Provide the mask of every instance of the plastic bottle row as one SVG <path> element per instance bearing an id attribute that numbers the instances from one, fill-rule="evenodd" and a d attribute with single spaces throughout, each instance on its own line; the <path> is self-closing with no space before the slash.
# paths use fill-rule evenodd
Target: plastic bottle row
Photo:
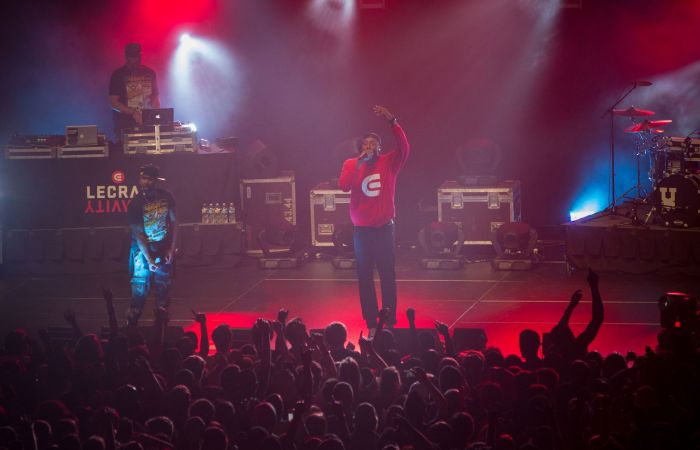
<path id="1" fill-rule="evenodd" d="M 217 224 L 236 223 L 236 212 L 234 204 L 232 203 L 203 203 L 201 211 L 201 223 L 206 224 Z"/>

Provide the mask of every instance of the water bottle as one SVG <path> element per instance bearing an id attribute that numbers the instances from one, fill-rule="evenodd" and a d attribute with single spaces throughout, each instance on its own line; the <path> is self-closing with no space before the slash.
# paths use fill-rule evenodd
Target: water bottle
<path id="1" fill-rule="evenodd" d="M 208 208 L 207 218 L 207 222 L 208 224 L 212 224 L 214 220 L 214 207 L 213 203 L 209 203 Z"/>
<path id="2" fill-rule="evenodd" d="M 206 204 L 205 202 L 202 206 L 201 211 L 201 223 L 205 224 L 208 223 L 209 218 L 208 217 L 208 209 Z"/>
<path id="3" fill-rule="evenodd" d="M 213 223 L 217 224 L 221 223 L 222 208 L 221 207 L 219 203 L 216 203 L 214 209 L 214 219 Z"/>
<path id="4" fill-rule="evenodd" d="M 228 223 L 236 223 L 236 214 L 235 207 L 233 203 L 230 203 L 228 209 L 228 215 L 227 219 Z"/>

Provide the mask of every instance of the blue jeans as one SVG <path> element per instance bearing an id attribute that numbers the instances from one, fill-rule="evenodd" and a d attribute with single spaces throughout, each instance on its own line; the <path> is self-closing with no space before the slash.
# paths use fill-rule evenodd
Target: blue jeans
<path id="1" fill-rule="evenodd" d="M 167 309 L 169 305 L 169 291 L 172 283 L 173 263 L 159 265 L 157 270 L 153 272 L 150 271 L 147 260 L 138 247 L 132 247 L 130 254 L 131 286 L 132 296 L 131 304 L 127 315 L 127 324 L 135 326 L 142 313 L 148 295 L 152 287 L 154 288 L 157 307 L 162 307 Z"/>
<path id="2" fill-rule="evenodd" d="M 396 323 L 397 294 L 395 268 L 395 229 L 393 221 L 381 227 L 368 227 L 356 226 L 354 234 L 354 247 L 357 265 L 359 291 L 363 317 L 370 329 L 376 327 L 378 305 L 374 282 L 374 268 L 376 267 L 380 278 L 382 301 L 382 308 L 388 308 L 390 312 L 388 324 L 392 325 Z"/>

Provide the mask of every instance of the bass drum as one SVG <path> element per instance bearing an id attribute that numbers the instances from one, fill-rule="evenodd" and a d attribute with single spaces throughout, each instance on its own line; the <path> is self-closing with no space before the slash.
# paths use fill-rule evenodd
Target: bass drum
<path id="1" fill-rule="evenodd" d="M 653 204 L 657 213 L 666 226 L 683 227 L 691 227 L 700 224 L 700 177 L 693 175 L 674 174 L 660 180 L 654 189 L 653 196 Z"/>
<path id="2" fill-rule="evenodd" d="M 684 172 L 684 153 L 680 151 L 673 151 L 666 149 L 662 150 L 656 150 L 652 152 L 650 162 L 649 179 L 654 183 L 660 182 L 663 178 Z"/>

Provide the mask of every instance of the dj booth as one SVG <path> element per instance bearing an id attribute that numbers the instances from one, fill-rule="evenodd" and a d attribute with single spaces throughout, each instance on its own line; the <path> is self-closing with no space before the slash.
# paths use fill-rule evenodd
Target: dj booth
<path id="1" fill-rule="evenodd" d="M 241 233 L 238 224 L 201 224 L 203 204 L 216 203 L 238 203 L 238 183 L 234 153 L 224 152 L 213 153 L 187 152 L 158 155 L 139 154 L 127 155 L 119 148 L 110 148 L 109 156 L 98 158 L 30 159 L 0 159 L 0 222 L 2 226 L 2 261 L 7 271 L 25 273 L 94 273 L 126 270 L 130 236 L 126 212 L 131 199 L 138 194 L 138 168 L 147 163 L 158 165 L 165 180 L 159 185 L 173 194 L 175 200 L 178 225 L 178 264 L 191 265 L 234 264 L 241 253 Z"/>

